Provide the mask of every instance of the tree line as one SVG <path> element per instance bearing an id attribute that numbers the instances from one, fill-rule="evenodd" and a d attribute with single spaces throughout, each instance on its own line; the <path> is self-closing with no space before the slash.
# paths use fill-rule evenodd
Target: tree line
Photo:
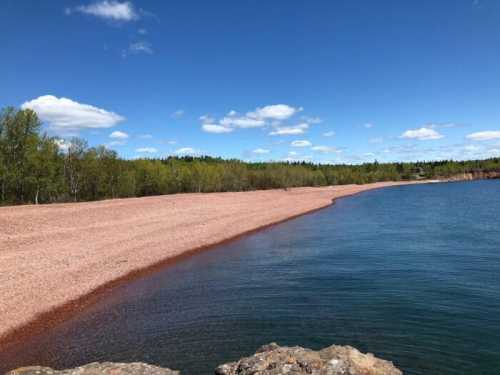
<path id="1" fill-rule="evenodd" d="M 500 158 L 470 161 L 448 161 L 401 163 L 367 163 L 359 165 L 327 165 L 304 162 L 269 162 L 247 163 L 234 159 L 229 160 L 207 156 L 197 157 L 171 157 L 160 159 L 142 159 L 130 160 L 120 158 L 116 152 L 103 146 L 89 147 L 86 141 L 79 138 L 72 138 L 65 148 L 61 146 L 60 140 L 42 133 L 40 120 L 32 109 L 20 110 L 10 107 L 3 110 L 0 115 L 0 205 L 10 204 L 43 203 L 78 201 L 88 201 L 112 198 L 135 197 L 165 194 L 196 192 L 221 192 L 311 186 L 319 186 L 432 178 L 444 178 L 467 172 L 500 170 Z"/>

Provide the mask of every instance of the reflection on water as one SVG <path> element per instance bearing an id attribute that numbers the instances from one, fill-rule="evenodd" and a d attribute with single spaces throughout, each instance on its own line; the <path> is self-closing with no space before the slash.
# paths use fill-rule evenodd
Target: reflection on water
<path id="1" fill-rule="evenodd" d="M 125 361 L 143 361 L 182 370 L 184 374 L 210 374 L 216 365 L 250 354 L 262 344 L 274 341 L 284 345 L 299 345 L 317 349 L 334 343 L 352 345 L 393 361 L 408 374 L 438 374 L 499 375 L 500 366 L 500 181 L 477 182 L 398 187 L 375 191 L 338 201 L 335 206 L 288 222 L 181 261 L 156 273 L 119 287 L 76 317 L 33 339 L 16 352 L 0 353 L 0 370 L 34 363 L 63 368 L 100 360 Z"/>

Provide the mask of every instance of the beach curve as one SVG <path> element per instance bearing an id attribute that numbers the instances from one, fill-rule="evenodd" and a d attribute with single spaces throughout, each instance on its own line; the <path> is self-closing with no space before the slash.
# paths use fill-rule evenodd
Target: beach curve
<path id="1" fill-rule="evenodd" d="M 0 209 L 0 294 L 3 298 L 0 307 L 0 345 L 4 345 L 56 322 L 59 316 L 78 311 L 83 304 L 91 302 L 92 296 L 102 290 L 205 248 L 219 244 L 237 237 L 328 206 L 336 199 L 366 191 L 385 187 L 430 182 L 425 181 L 384 182 L 362 185 L 346 185 L 330 187 L 301 188 L 244 192 L 181 194 L 80 203 L 4 207 Z"/>

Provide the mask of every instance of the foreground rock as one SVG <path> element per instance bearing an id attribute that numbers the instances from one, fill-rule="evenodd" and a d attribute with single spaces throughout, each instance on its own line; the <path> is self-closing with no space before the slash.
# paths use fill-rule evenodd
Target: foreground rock
<path id="1" fill-rule="evenodd" d="M 216 375 L 271 375 L 286 374 L 295 375 L 306 374 L 329 375 L 403 375 L 391 362 L 376 358 L 371 354 L 363 354 L 356 349 L 348 346 L 331 346 L 318 351 L 297 347 L 281 347 L 273 343 L 260 348 L 256 354 L 233 363 L 224 364 L 216 369 Z"/>
<path id="2" fill-rule="evenodd" d="M 281 374 L 300 375 L 304 374 L 313 375 L 403 375 L 391 362 L 376 358 L 370 353 L 364 354 L 349 346 L 338 346 L 334 345 L 318 351 L 298 347 L 281 347 L 273 342 L 262 347 L 252 356 L 243 358 L 236 362 L 229 363 L 219 366 L 215 371 L 215 375 L 277 375 Z M 97 375 L 101 374 L 114 375 L 180 375 L 181 372 L 142 363 L 93 363 L 72 369 L 58 371 L 50 368 L 37 366 L 19 368 L 8 373 L 5 375 Z"/>
<path id="3" fill-rule="evenodd" d="M 149 365 L 142 363 L 117 363 L 106 362 L 102 363 L 93 363 L 72 369 L 58 371 L 47 367 L 33 366 L 20 368 L 7 373 L 7 375 L 98 375 L 102 374 L 115 375 L 180 375 L 179 371 L 174 371 L 169 369 L 156 366 Z"/>

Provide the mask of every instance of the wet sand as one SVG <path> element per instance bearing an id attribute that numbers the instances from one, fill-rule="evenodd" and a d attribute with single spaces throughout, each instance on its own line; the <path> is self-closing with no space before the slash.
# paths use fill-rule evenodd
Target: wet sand
<path id="1" fill-rule="evenodd" d="M 29 329 L 49 322 L 59 312 L 74 313 L 85 300 L 90 300 L 93 293 L 116 283 L 172 261 L 176 258 L 231 239 L 236 237 L 330 205 L 334 199 L 377 188 L 405 184 L 409 182 L 386 182 L 364 185 L 350 185 L 331 187 L 227 193 L 195 194 L 182 194 L 140 198 L 120 199 L 86 203 L 7 207 L 0 208 L 0 342 L 7 342 Z"/>

